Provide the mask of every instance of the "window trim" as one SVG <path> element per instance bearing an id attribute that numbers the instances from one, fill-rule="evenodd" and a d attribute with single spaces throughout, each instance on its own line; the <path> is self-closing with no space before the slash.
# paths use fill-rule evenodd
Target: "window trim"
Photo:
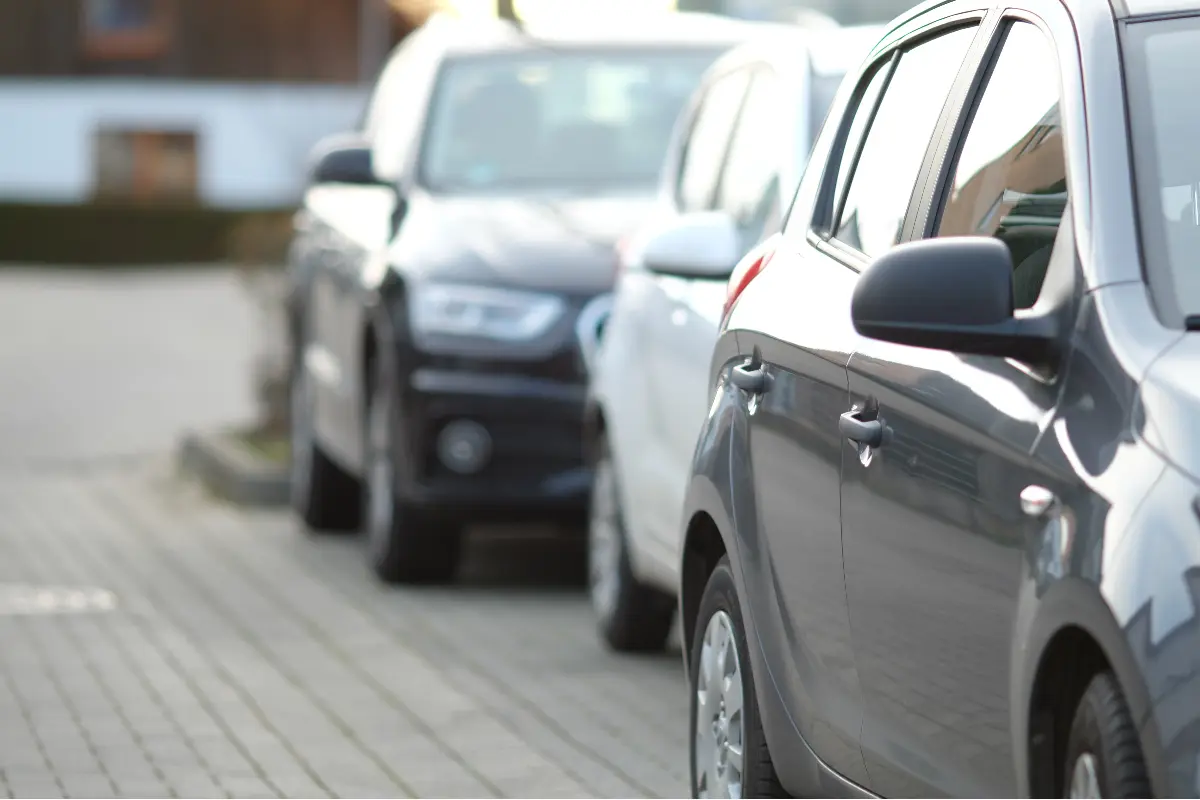
<path id="1" fill-rule="evenodd" d="M 933 128 L 933 134 L 924 154 L 901 223 L 900 243 L 914 239 L 912 228 L 929 189 L 931 170 L 931 157 L 943 152 L 947 136 L 945 128 L 950 114 L 958 115 L 964 105 L 961 84 L 965 75 L 977 76 L 981 64 L 980 43 L 994 38 L 994 16 L 990 10 L 962 12 L 931 21 L 890 44 L 888 50 L 873 61 L 877 64 L 887 57 L 889 71 L 871 114 L 865 133 L 858 143 L 846 183 L 824 231 L 812 226 L 832 254 L 844 261 L 847 253 L 859 264 L 869 264 L 873 258 L 837 238 L 836 232 L 845 210 L 845 203 L 856 176 L 863 149 L 874 127 L 879 108 L 890 87 L 897 65 L 904 54 L 926 42 L 960 29 L 973 28 L 975 32 Z M 821 194 L 836 192 L 837 174 L 826 175 Z M 849 123 L 844 115 L 838 139 L 849 134 Z M 870 81 L 860 81 L 860 89 L 864 92 Z M 843 140 L 838 143 L 843 149 L 847 143 Z"/>
<path id="2" fill-rule="evenodd" d="M 924 227 L 919 231 L 914 231 L 914 238 L 923 239 L 935 236 L 946 208 L 961 154 L 966 138 L 1003 49 L 1004 43 L 1014 24 L 1021 22 L 1034 25 L 1044 37 L 1054 56 L 1059 83 L 1058 91 L 1068 195 L 1073 196 L 1070 159 L 1065 150 L 1069 143 L 1065 110 L 1063 109 L 1064 87 L 1062 83 L 1062 60 L 1051 29 L 1042 18 L 1028 11 L 1008 8 L 996 20 L 968 91 L 962 100 L 958 117 L 952 129 L 944 133 L 939 152 L 941 165 L 937 179 L 924 204 Z"/>

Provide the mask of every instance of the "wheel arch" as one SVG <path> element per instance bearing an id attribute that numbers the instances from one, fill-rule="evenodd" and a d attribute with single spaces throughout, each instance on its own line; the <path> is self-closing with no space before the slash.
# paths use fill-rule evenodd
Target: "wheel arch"
<path id="1" fill-rule="evenodd" d="M 680 619 L 680 632 L 685 666 L 689 663 L 694 637 L 694 630 L 700 602 L 709 578 L 722 557 L 727 555 L 728 550 L 717 523 L 707 511 L 698 511 L 688 520 L 682 548 L 679 597 Z"/>
<path id="2" fill-rule="evenodd" d="M 1155 766 L 1164 764 L 1155 726 L 1143 724 L 1152 713 L 1153 703 L 1131 640 L 1138 638 L 1140 612 L 1123 627 L 1096 585 L 1079 577 L 1056 580 L 1018 614 L 1018 629 L 1013 643 L 1017 666 L 1013 676 L 1013 716 L 1014 752 L 1018 754 L 1018 785 L 1032 797 L 1061 795 L 1067 734 L 1079 702 L 1090 680 L 1102 671 L 1110 671 L 1115 678 L 1141 734 L 1141 744 L 1153 787 L 1163 786 L 1165 778 Z M 1035 592 L 1026 592 L 1026 599 L 1032 599 Z"/>

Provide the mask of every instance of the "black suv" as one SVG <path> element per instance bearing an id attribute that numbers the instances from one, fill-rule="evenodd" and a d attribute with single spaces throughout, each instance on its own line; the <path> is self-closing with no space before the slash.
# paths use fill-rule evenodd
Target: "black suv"
<path id="1" fill-rule="evenodd" d="M 371 564 L 385 581 L 447 580 L 455 572 L 464 525 L 507 518 L 582 521 L 590 484 L 581 446 L 585 380 L 575 341 L 575 319 L 588 300 L 610 289 L 614 276 L 613 244 L 633 228 L 654 202 L 658 173 L 678 113 L 710 63 L 755 25 L 701 15 L 680 15 L 627 32 L 594 25 L 549 32 L 439 17 L 401 43 L 382 72 L 361 129 L 320 145 L 292 250 L 294 364 L 292 386 L 293 498 L 296 512 L 313 530 L 366 528 Z"/>

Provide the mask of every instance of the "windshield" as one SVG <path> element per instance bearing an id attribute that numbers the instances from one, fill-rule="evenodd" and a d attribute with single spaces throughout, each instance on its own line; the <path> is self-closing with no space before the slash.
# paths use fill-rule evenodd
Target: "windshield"
<path id="1" fill-rule="evenodd" d="M 693 49 L 675 51 L 563 52 L 544 51 L 457 59 L 444 64 L 433 101 L 420 164 L 421 181 L 433 191 L 495 190 L 509 188 L 620 189 L 654 190 L 676 118 L 720 49 Z"/>
<path id="2" fill-rule="evenodd" d="M 1148 277 L 1157 300 L 1172 316 L 1191 317 L 1200 316 L 1200 144 L 1200 106 L 1195 102 L 1194 76 L 1200 68 L 1200 18 L 1188 18 L 1129 24 L 1126 49 L 1129 102 L 1144 252 Z"/>

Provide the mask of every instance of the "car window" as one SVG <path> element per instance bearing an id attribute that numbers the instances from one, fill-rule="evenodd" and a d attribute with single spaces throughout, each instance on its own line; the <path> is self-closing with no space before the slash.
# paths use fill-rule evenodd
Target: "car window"
<path id="1" fill-rule="evenodd" d="M 826 173 L 834 175 L 832 191 L 832 196 L 835 200 L 842 197 L 850 176 L 855 156 L 858 151 L 877 103 L 880 94 L 890 72 L 890 56 L 875 64 L 868 72 L 865 81 L 857 87 L 842 116 L 842 125 L 847 115 L 853 114 L 845 135 L 845 143 L 838 155 L 836 149 L 829 157 L 829 162 L 826 167 Z M 823 228 L 824 219 L 818 222 Z M 831 147 L 836 148 L 836 143 L 831 143 Z M 856 105 L 853 97 L 858 97 Z"/>
<path id="2" fill-rule="evenodd" d="M 719 184 L 716 206 L 730 214 L 737 223 L 743 237 L 743 249 L 748 249 L 760 240 L 771 217 L 778 214 L 780 167 L 791 138 L 789 130 L 780 112 L 784 99 L 780 79 L 773 70 L 763 68 L 755 71 L 737 122 Z"/>
<path id="3" fill-rule="evenodd" d="M 903 53 L 891 76 L 869 130 L 848 188 L 836 232 L 836 239 L 871 257 L 878 256 L 898 241 L 917 177 L 947 97 L 975 34 L 975 27 L 965 27 L 928 39 Z"/>
<path id="4" fill-rule="evenodd" d="M 1052 44 L 1035 25 L 1025 22 L 1012 23 L 976 106 L 961 148 L 936 236 L 988 235 L 997 237 L 1009 247 L 1014 262 L 1014 293 L 1017 309 L 1032 306 L 1040 290 L 1067 200 L 1065 155 L 1059 115 L 1060 99 L 1057 64 Z"/>
<path id="5" fill-rule="evenodd" d="M 548 48 L 459 56 L 447 60 L 437 81 L 418 167 L 421 184 L 436 192 L 449 193 L 521 189 L 614 190 L 653 191 L 658 185 L 662 165 L 678 114 L 713 61 L 720 55 L 720 48 L 707 46 L 645 47 Z"/>
<path id="6" fill-rule="evenodd" d="M 1192 81 L 1200 66 L 1200 19 L 1192 15 L 1135 22 L 1128 26 L 1124 51 L 1142 249 L 1147 277 L 1159 306 L 1194 327 L 1200 314 L 1200 265 L 1195 257 L 1200 248 L 1200 149 L 1195 142 L 1200 126 L 1200 107 L 1195 102 Z"/>
<path id="7" fill-rule="evenodd" d="M 709 87 L 698 109 L 684 149 L 677 191 L 677 201 L 682 211 L 700 211 L 712 208 L 716 186 L 734 124 L 744 97 L 749 77 L 746 71 L 738 71 L 720 78 Z"/>

